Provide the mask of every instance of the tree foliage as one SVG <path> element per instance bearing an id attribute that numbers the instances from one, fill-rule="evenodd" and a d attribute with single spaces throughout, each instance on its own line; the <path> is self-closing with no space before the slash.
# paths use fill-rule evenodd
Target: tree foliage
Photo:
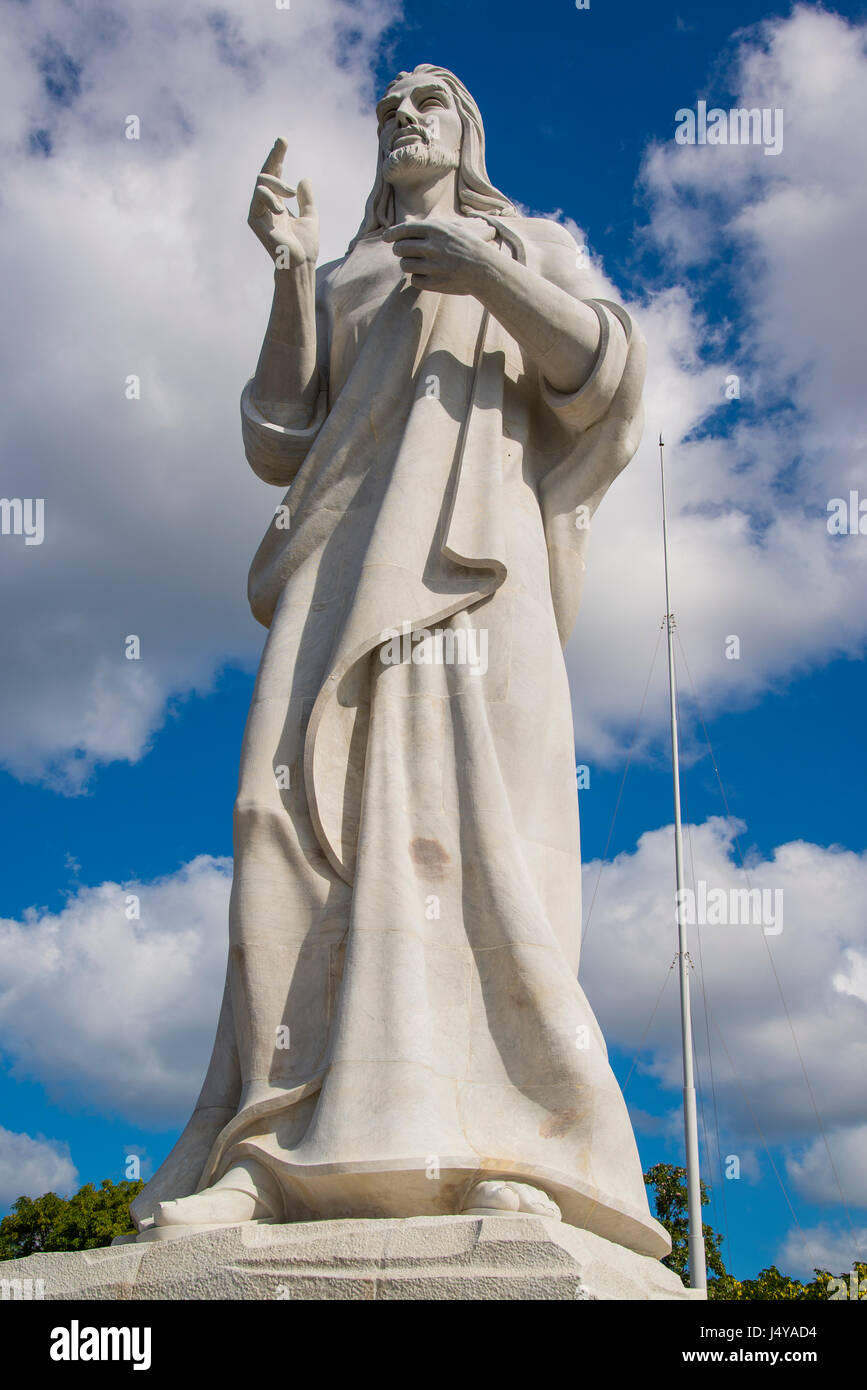
<path id="1" fill-rule="evenodd" d="M 703 1222 L 708 1277 L 708 1299 L 730 1301 L 825 1300 L 833 1296 L 840 1298 L 852 1296 L 849 1271 L 834 1278 L 829 1271 L 814 1269 L 814 1279 L 806 1284 L 782 1273 L 774 1265 L 762 1270 L 755 1279 L 738 1280 L 726 1271 L 721 1251 L 722 1237 Z M 683 1284 L 688 1285 L 688 1204 L 685 1168 L 666 1164 L 656 1164 L 644 1174 L 644 1182 L 653 1192 L 657 1219 L 668 1231 L 672 1241 L 672 1254 L 662 1261 L 682 1278 Z M 867 1262 L 853 1262 L 853 1268 L 862 1287 L 855 1292 L 858 1299 L 867 1299 Z M 701 1182 L 702 1206 L 707 1205 L 709 1198 L 706 1186 Z M 839 1280 L 845 1281 L 845 1288 L 841 1290 Z"/>
<path id="2" fill-rule="evenodd" d="M 64 1199 L 51 1192 L 34 1199 L 23 1196 L 18 1198 L 8 1215 L 0 1223 L 0 1260 L 22 1257 L 41 1252 L 73 1251 L 109 1246 L 114 1236 L 133 1232 L 128 1206 L 145 1185 L 140 1181 L 122 1181 L 116 1184 L 106 1178 L 97 1191 L 93 1184 L 87 1184 L 71 1197 Z"/>
<path id="3" fill-rule="evenodd" d="M 653 1191 L 657 1218 L 667 1229 L 672 1241 L 672 1253 L 661 1262 L 679 1275 L 687 1285 L 688 1247 L 688 1201 L 685 1168 L 664 1164 L 656 1164 L 644 1174 L 645 1184 Z M 707 1269 L 711 1278 L 727 1278 L 721 1250 L 722 1237 L 707 1224 L 703 1223 Z M 701 1206 L 708 1205 L 709 1197 L 706 1185 L 701 1182 Z"/>
<path id="4" fill-rule="evenodd" d="M 0 1224 L 0 1261 L 43 1252 L 75 1251 L 109 1246 L 115 1236 L 134 1232 L 128 1206 L 145 1185 L 140 1181 L 125 1181 L 115 1184 L 106 1178 L 98 1190 L 89 1183 L 67 1200 L 49 1192 L 35 1199 L 21 1196 Z M 721 1250 L 722 1237 L 704 1222 L 709 1299 L 737 1301 L 820 1300 L 856 1297 L 867 1300 L 867 1262 L 852 1262 L 860 1286 L 853 1289 L 849 1271 L 834 1278 L 828 1271 L 816 1269 L 809 1284 L 785 1275 L 772 1264 L 752 1279 L 738 1280 L 726 1271 Z M 688 1250 L 688 1209 L 685 1168 L 657 1163 L 644 1174 L 645 1185 L 653 1191 L 656 1216 L 672 1237 L 672 1253 L 663 1262 L 687 1284 Z M 702 1182 L 702 1205 L 710 1200 Z"/>
<path id="5" fill-rule="evenodd" d="M 849 1272 L 833 1277 L 829 1271 L 814 1269 L 814 1279 L 805 1283 L 783 1274 L 773 1265 L 762 1270 L 755 1279 L 738 1280 L 727 1273 L 723 1280 L 715 1281 L 715 1291 L 709 1291 L 709 1297 L 735 1301 L 752 1300 L 775 1301 L 781 1300 L 824 1301 L 832 1297 L 850 1299 L 853 1292 L 853 1282 Z M 856 1299 L 867 1299 L 867 1262 L 852 1262 L 857 1282 L 854 1292 Z"/>

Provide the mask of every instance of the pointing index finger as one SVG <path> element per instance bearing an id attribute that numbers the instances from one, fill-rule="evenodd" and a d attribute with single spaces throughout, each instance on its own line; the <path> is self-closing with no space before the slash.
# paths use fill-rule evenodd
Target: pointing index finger
<path id="1" fill-rule="evenodd" d="M 288 141 L 283 137 L 278 137 L 263 164 L 261 172 L 275 176 L 279 178 L 281 174 L 288 145 Z"/>

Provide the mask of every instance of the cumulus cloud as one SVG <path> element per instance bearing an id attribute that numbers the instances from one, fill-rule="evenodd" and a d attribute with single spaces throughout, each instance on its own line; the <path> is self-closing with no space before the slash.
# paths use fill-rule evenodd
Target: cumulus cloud
<path id="1" fill-rule="evenodd" d="M 787 1170 L 795 1186 L 807 1199 L 820 1204 L 835 1203 L 840 1200 L 834 1170 L 844 1191 L 854 1206 L 867 1209 L 867 1122 L 829 1135 L 828 1145 L 833 1163 L 833 1171 L 828 1160 L 828 1154 L 821 1139 L 815 1140 L 803 1151 L 787 1158 Z"/>
<path id="2" fill-rule="evenodd" d="M 390 0 L 317 0 L 317 5 L 182 8 L 163 0 L 124 7 L 41 0 L 41 4 L 5 6 L 0 19 L 0 81 L 4 89 L 3 184 L 0 200 L 0 268 L 7 291 L 0 355 L 6 399 L 0 427 L 6 497 L 45 499 L 45 540 L 36 546 L 13 534 L 0 538 L 0 576 L 7 598 L 2 633 L 6 675 L 0 700 L 0 758 L 19 777 L 42 777 L 64 791 L 79 789 L 96 762 L 139 758 L 162 719 L 171 693 L 207 689 L 223 662 L 255 663 L 263 636 L 246 607 L 246 569 L 280 494 L 253 477 L 242 456 L 238 404 L 241 388 L 255 366 L 273 285 L 270 263 L 245 223 L 256 173 L 277 134 L 288 136 L 287 179 L 311 175 L 322 222 L 322 259 L 341 255 L 360 218 L 375 165 L 372 62 L 394 7 Z M 132 633 L 141 638 L 141 661 L 126 660 L 123 640 Z M 126 381 L 139 376 L 141 399 L 126 399 Z M 125 138 L 129 115 L 140 120 L 140 140 Z"/>
<path id="3" fill-rule="evenodd" d="M 867 951 L 867 925 L 859 908 L 867 893 L 867 855 L 795 841 L 778 847 L 768 860 L 752 860 L 745 871 L 734 864 L 734 826 L 717 817 L 691 829 L 687 842 L 689 870 L 710 889 L 769 889 L 781 932 L 765 937 L 761 925 L 706 925 L 690 930 L 689 952 L 697 972 L 693 992 L 699 1086 L 710 1104 L 704 1004 L 706 996 L 723 1155 L 736 1152 L 749 1178 L 770 1170 L 763 1145 L 783 1148 L 790 1188 L 810 1202 L 836 1204 L 841 1200 L 797 1055 L 799 1048 L 849 1209 L 867 1206 L 863 1169 L 865 1131 L 859 1093 L 867 1062 L 867 1002 L 846 987 L 851 959 Z M 15 1076 L 42 1084 L 54 1101 L 123 1117 L 143 1129 L 184 1123 L 203 1077 L 215 1029 L 225 969 L 230 861 L 200 856 L 172 875 L 147 883 L 81 885 L 60 913 L 29 911 L 21 922 L 0 922 L 0 1045 Z M 609 1044 L 638 1058 L 638 1068 L 676 1094 L 681 1084 L 680 1031 L 674 958 L 676 938 L 671 880 L 672 829 L 668 827 L 642 834 L 634 852 L 620 854 L 604 870 L 585 939 L 581 976 Z M 674 1104 L 659 1118 L 635 1112 L 641 1130 L 668 1134 L 678 1127 Z M 589 904 L 599 867 L 596 860 L 585 865 L 585 901 Z M 669 982 L 647 1037 L 646 1028 L 664 980 Z"/>
<path id="4" fill-rule="evenodd" d="M 657 436 L 666 435 L 674 605 L 693 675 L 706 709 L 744 705 L 781 680 L 839 656 L 862 657 L 867 626 L 863 594 L 867 561 L 864 536 L 829 536 L 827 503 L 847 495 L 864 477 L 867 414 L 863 386 L 867 294 L 862 251 L 867 189 L 851 172 L 867 159 L 867 29 L 820 9 L 798 6 L 788 18 L 770 20 L 735 42 L 726 91 L 683 92 L 684 108 L 706 95 L 712 104 L 784 109 L 784 151 L 769 159 L 758 146 L 680 146 L 671 138 L 648 148 L 640 180 L 649 211 L 645 246 L 660 256 L 665 270 L 643 303 L 631 304 L 648 340 L 647 430 L 637 457 L 611 490 L 595 521 L 584 608 L 568 654 L 580 760 L 604 760 L 617 754 L 636 713 L 664 605 Z M 659 731 L 665 723 L 662 683 L 649 700 L 648 727 Z M 725 401 L 726 377 L 739 378 L 740 400 Z M 726 637 L 740 637 L 740 660 L 726 659 Z"/>
<path id="5" fill-rule="evenodd" d="M 100 1114 L 120 1116 L 141 1127 L 164 1127 L 185 1122 L 204 1076 L 217 1022 L 225 972 L 231 861 L 201 855 L 174 874 L 151 882 L 81 886 L 59 914 L 29 911 L 21 922 L 0 920 L 0 1046 L 14 1078 L 42 1083 L 55 1104 L 96 1109 Z"/>
<path id="6" fill-rule="evenodd" d="M 852 1269 L 854 1260 L 864 1260 L 867 1255 L 867 1226 L 855 1227 L 855 1231 L 826 1223 L 810 1227 L 794 1228 L 789 1232 L 780 1248 L 776 1261 L 778 1268 L 803 1279 L 812 1279 L 814 1269 L 823 1269 L 836 1276 L 847 1275 Z M 850 1287 L 847 1283 L 846 1297 L 850 1297 Z"/>
<path id="7" fill-rule="evenodd" d="M 20 1196 L 37 1197 L 52 1191 L 62 1196 L 71 1194 L 78 1186 L 78 1172 L 70 1157 L 68 1145 L 63 1142 L 11 1131 L 0 1127 L 0 1210 L 7 1208 Z"/>
<path id="8" fill-rule="evenodd" d="M 769 860 L 754 858 L 744 870 L 735 863 L 735 825 L 718 817 L 690 829 L 686 842 L 688 883 L 733 892 L 752 888 L 782 895 L 766 902 L 782 910 L 767 936 L 762 925 L 705 925 L 690 928 L 688 947 L 695 972 L 692 991 L 699 1084 L 707 1108 L 711 1105 L 707 1037 L 709 1031 L 723 1155 L 754 1149 L 763 1173 L 771 1173 L 764 1146 L 783 1146 L 792 1185 L 810 1202 L 840 1203 L 840 1193 L 822 1136 L 824 1131 L 848 1207 L 867 1206 L 864 1178 L 863 1077 L 867 1068 L 867 1003 L 847 986 L 850 961 L 867 949 L 867 925 L 861 908 L 867 894 L 867 855 L 797 841 L 778 846 Z M 671 826 L 643 833 L 633 853 L 621 853 L 603 871 L 585 938 L 581 978 L 607 1039 L 628 1054 L 640 1053 L 639 1069 L 673 1090 L 682 1086 L 679 1007 L 674 960 L 677 947 L 672 870 L 673 831 Z M 598 861 L 585 865 L 585 903 L 590 904 L 599 869 Z M 644 1034 L 664 981 L 669 982 L 647 1038 Z"/>
<path id="9" fill-rule="evenodd" d="M 141 757 L 176 692 L 208 689 L 222 663 L 255 664 L 263 637 L 245 607 L 245 571 L 279 495 L 248 473 L 239 444 L 237 394 L 255 362 L 270 298 L 270 268 L 244 223 L 253 176 L 276 133 L 289 135 L 288 178 L 311 174 L 322 217 L 324 259 L 340 254 L 358 222 L 373 171 L 372 66 L 396 2 L 319 0 L 316 6 L 179 12 L 165 0 L 119 10 L 45 1 L 4 11 L 0 49 L 7 116 L 1 137 L 6 169 L 0 207 L 0 263 L 10 290 L 0 356 L 9 403 L 1 425 L 8 496 L 45 497 L 45 541 L 38 547 L 4 536 L 0 556 L 10 618 L 2 633 L 7 675 L 0 701 L 0 757 L 15 774 L 76 791 L 97 762 Z M 595 521 L 584 609 L 568 653 L 580 757 L 593 763 L 618 757 L 633 721 L 663 606 L 656 434 L 667 433 L 675 611 L 706 708 L 747 703 L 778 680 L 839 655 L 864 652 L 863 540 L 827 535 L 825 505 L 862 477 L 866 408 L 860 379 L 865 315 L 861 246 L 867 192 L 850 171 L 865 162 L 865 29 L 824 11 L 802 7 L 737 38 L 728 79 L 733 100 L 785 109 L 783 154 L 767 159 L 757 147 L 680 147 L 672 139 L 649 148 L 640 180 L 649 211 L 646 245 L 663 257 L 665 272 L 635 309 L 650 343 L 646 441 Z M 740 377 L 742 400 L 724 405 L 725 437 L 708 436 L 732 371 Z M 721 276 L 730 282 L 723 321 L 705 293 Z M 662 686 L 650 695 L 648 730 L 665 726 Z M 124 638 L 141 637 L 141 661 L 124 659 Z M 724 656 L 729 634 L 741 637 L 740 661 Z M 141 140 L 124 138 L 129 115 L 141 120 Z M 124 396 L 130 374 L 141 380 L 141 400 Z"/>

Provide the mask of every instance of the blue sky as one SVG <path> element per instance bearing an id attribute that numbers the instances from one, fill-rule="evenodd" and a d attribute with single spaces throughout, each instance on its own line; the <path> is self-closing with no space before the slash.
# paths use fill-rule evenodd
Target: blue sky
<path id="1" fill-rule="evenodd" d="M 278 131 L 290 135 L 287 178 L 310 174 L 323 217 L 324 255 L 339 254 L 358 222 L 373 168 L 372 100 L 394 72 L 428 60 L 456 70 L 482 107 L 492 181 L 535 214 L 557 216 L 588 244 L 603 287 L 640 317 L 650 345 L 646 439 L 595 523 L 585 606 L 568 652 L 578 759 L 592 771 L 581 805 L 588 910 L 664 608 L 654 437 L 666 431 L 675 613 L 752 881 L 786 891 L 786 927 L 778 938 L 702 936 L 703 987 L 738 1073 L 714 1038 L 708 1063 L 701 980 L 696 980 L 697 1052 L 717 1229 L 727 1228 L 729 1267 L 743 1277 L 776 1260 L 793 1273 L 867 1257 L 867 1130 L 863 1076 L 867 1052 L 867 816 L 863 799 L 864 537 L 827 534 L 827 502 L 864 482 L 864 399 L 858 376 L 867 295 L 861 258 L 867 57 L 864 6 L 796 7 L 540 3 L 294 3 L 287 14 L 232 4 L 190 10 L 182 23 L 158 0 L 96 26 L 83 7 L 35 0 L 3 13 L 9 52 L 2 143 L 12 171 L 0 207 L 0 264 L 13 270 L 13 310 L 3 337 L 5 495 L 46 497 L 46 541 L 37 549 L 0 536 L 0 560 L 11 597 L 2 714 L 4 865 L 0 915 L 0 1211 L 17 1195 L 123 1176 L 127 1153 L 158 1165 L 188 1116 L 211 1045 L 223 970 L 232 809 L 240 741 L 263 636 L 244 606 L 245 570 L 276 497 L 245 468 L 236 405 L 264 327 L 270 281 L 244 222 L 252 177 Z M 675 950 L 664 658 L 661 652 L 601 880 L 581 971 L 621 1081 L 627 1077 L 643 1163 L 682 1162 L 676 981 L 672 973 L 650 1033 L 644 1031 Z M 697 877 L 740 884 L 738 861 L 685 671 L 681 672 L 684 784 Z M 784 151 L 677 147 L 675 112 L 700 100 L 784 109 Z M 823 1126 L 819 1129 L 765 947 L 772 952 Z M 741 1180 L 720 1182 L 716 1126 L 723 1153 L 741 1156 Z M 118 655 L 126 633 L 142 633 L 143 661 L 134 669 Z M 796 1225 L 749 1113 L 752 1105 L 797 1217 Z M 141 143 L 117 134 L 128 111 L 142 115 Z M 123 918 L 124 893 L 141 894 L 142 923 Z M 142 376 L 141 402 L 123 399 L 126 373 Z M 741 660 L 725 659 L 724 639 L 741 636 Z M 741 399 L 727 402 L 723 382 L 736 372 Z M 57 211 L 39 198 L 49 179 Z M 830 1172 L 825 1134 L 846 1201 Z"/>

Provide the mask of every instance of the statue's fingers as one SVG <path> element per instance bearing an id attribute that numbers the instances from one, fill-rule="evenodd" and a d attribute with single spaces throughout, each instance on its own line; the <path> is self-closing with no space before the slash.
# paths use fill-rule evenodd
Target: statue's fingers
<path id="1" fill-rule="evenodd" d="M 429 257 L 435 253 L 433 246 L 425 241 L 413 239 L 400 239 L 393 242 L 393 252 L 399 257 L 409 256 L 423 258 Z"/>
<path id="2" fill-rule="evenodd" d="M 275 176 L 264 173 L 259 174 L 258 183 L 265 186 L 274 192 L 284 197 L 296 197 L 296 189 Z"/>
<path id="3" fill-rule="evenodd" d="M 426 225 L 422 222 L 413 223 L 408 222 L 387 227 L 383 233 L 383 240 L 391 242 L 397 241 L 405 237 L 424 238 L 427 234 Z"/>
<path id="4" fill-rule="evenodd" d="M 307 178 L 302 178 L 299 182 L 297 188 L 297 192 L 299 211 L 299 215 L 306 216 L 316 215 L 317 211 L 314 200 L 311 181 Z"/>
<path id="5" fill-rule="evenodd" d="M 278 137 L 263 164 L 261 172 L 279 177 L 281 174 L 288 145 L 288 141 L 283 137 Z"/>
<path id="6" fill-rule="evenodd" d="M 262 183 L 258 183 L 254 195 L 253 206 L 259 208 L 259 215 L 267 209 L 278 215 L 284 213 L 285 208 L 281 200 Z"/>

